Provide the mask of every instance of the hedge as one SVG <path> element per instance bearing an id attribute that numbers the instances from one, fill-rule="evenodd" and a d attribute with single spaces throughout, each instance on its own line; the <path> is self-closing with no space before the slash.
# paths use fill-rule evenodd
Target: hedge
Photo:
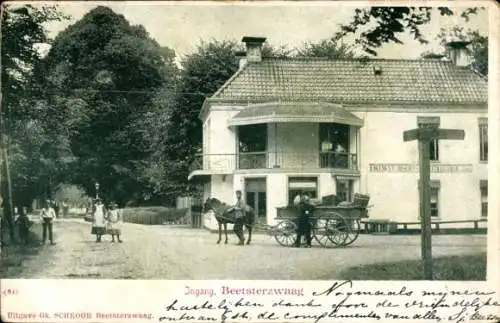
<path id="1" fill-rule="evenodd" d="M 180 209 L 161 207 L 137 207 L 133 208 L 125 208 L 123 211 L 123 221 L 130 223 L 153 225 L 159 225 L 167 223 L 173 223 L 181 221 L 187 214 L 188 209 Z"/>

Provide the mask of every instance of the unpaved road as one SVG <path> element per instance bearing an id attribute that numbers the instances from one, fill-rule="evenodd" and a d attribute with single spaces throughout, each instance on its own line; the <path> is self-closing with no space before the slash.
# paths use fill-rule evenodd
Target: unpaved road
<path id="1" fill-rule="evenodd" d="M 309 280 L 320 279 L 326 280 L 338 278 L 339 272 L 348 267 L 370 263 L 416 259 L 420 259 L 420 239 L 419 235 L 405 236 L 383 236 L 361 235 L 355 243 L 347 248 L 335 249 L 325 249 L 318 247 L 307 249 L 286 248 L 277 244 L 274 238 L 261 234 L 254 235 L 252 244 L 247 246 L 236 246 L 236 236 L 231 234 L 229 244 L 216 245 L 217 236 L 204 230 L 172 226 L 149 226 L 124 223 L 123 234 L 124 243 L 110 243 L 110 236 L 104 236 L 102 243 L 95 243 L 94 236 L 90 236 L 90 224 L 78 219 L 63 219 L 56 222 L 54 228 L 56 246 L 43 246 L 41 252 L 24 261 L 21 266 L 12 268 L 5 278 L 86 278 L 119 279 L 265 279 Z M 433 257 L 486 252 L 486 235 L 442 235 L 433 237 Z"/>

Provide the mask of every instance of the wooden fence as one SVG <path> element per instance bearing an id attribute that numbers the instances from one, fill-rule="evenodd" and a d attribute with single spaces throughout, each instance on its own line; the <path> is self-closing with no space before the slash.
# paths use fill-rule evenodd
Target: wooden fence
<path id="1" fill-rule="evenodd" d="M 189 224 L 193 228 L 203 228 L 202 217 L 202 199 L 190 196 L 186 196 L 177 198 L 176 209 L 186 209 L 188 210 L 186 215 L 183 219 L 188 222 L 184 224 Z"/>
<path id="2" fill-rule="evenodd" d="M 419 222 L 403 222 L 384 220 L 369 219 L 360 221 L 364 226 L 362 231 L 365 233 L 378 233 L 385 234 L 408 233 L 413 232 L 415 233 L 420 232 L 421 228 L 409 228 L 408 226 L 422 224 Z M 470 232 L 485 233 L 487 228 L 480 228 L 478 223 L 487 222 L 487 219 L 475 219 L 473 220 L 440 221 L 432 221 L 431 225 L 433 233 L 450 233 L 463 231 L 464 232 Z M 439 225 L 452 224 L 460 224 L 462 223 L 467 223 L 472 224 L 471 226 L 461 227 L 452 227 L 444 228 Z"/>

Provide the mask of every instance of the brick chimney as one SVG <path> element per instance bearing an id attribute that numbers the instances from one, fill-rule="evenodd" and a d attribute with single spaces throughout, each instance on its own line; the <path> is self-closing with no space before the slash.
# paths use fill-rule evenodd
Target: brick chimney
<path id="1" fill-rule="evenodd" d="M 252 37 L 246 36 L 242 38 L 242 42 L 245 43 L 246 47 L 246 61 L 250 63 L 261 62 L 262 60 L 262 46 L 266 39 L 265 37 Z"/>
<path id="2" fill-rule="evenodd" d="M 236 57 L 239 58 L 239 69 L 241 69 L 246 66 L 247 62 L 246 53 L 245 51 L 237 51 L 235 54 Z"/>
<path id="3" fill-rule="evenodd" d="M 471 43 L 466 41 L 460 40 L 456 40 L 450 41 L 446 44 L 446 55 L 449 60 L 456 66 L 465 67 L 470 65 L 470 56 L 468 52 L 467 46 Z"/>

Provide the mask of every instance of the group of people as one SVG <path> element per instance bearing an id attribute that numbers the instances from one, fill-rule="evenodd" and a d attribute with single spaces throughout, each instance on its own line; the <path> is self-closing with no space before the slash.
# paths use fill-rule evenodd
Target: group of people
<path id="1" fill-rule="evenodd" d="M 117 240 L 120 244 L 122 241 L 120 237 L 121 235 L 121 225 L 123 221 L 123 217 L 122 210 L 119 209 L 117 204 L 114 202 L 109 203 L 108 209 L 106 208 L 101 198 L 96 198 L 93 205 L 92 214 L 92 227 L 91 234 L 96 235 L 96 242 L 101 242 L 102 236 L 106 234 L 110 234 L 112 238 L 111 242 L 115 242 L 115 235 L 117 238 Z"/>

